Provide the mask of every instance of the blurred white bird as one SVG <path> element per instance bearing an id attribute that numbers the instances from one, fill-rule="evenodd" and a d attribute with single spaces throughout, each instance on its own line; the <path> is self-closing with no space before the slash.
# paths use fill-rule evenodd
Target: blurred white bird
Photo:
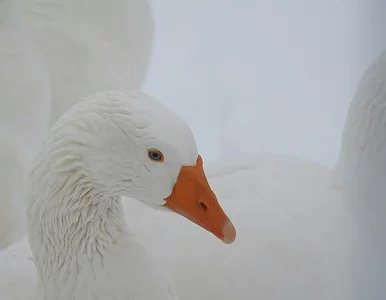
<path id="1" fill-rule="evenodd" d="M 28 30 L 22 20 L 22 14 L 16 10 L 11 0 L 2 0 L 0 4 L 0 117 L 0 232 L 0 249 L 5 247 L 25 233 L 25 176 L 28 171 L 31 161 L 48 130 L 51 111 L 50 87 L 48 73 L 34 40 L 29 35 Z"/>
<path id="2" fill-rule="evenodd" d="M 2 144 L 0 156 L 0 190 L 1 194 L 0 209 L 0 249 L 5 247 L 26 233 L 24 212 L 25 200 L 25 185 L 23 178 L 28 173 L 30 161 L 34 156 L 50 126 L 67 110 L 79 101 L 99 91 L 121 89 L 138 89 L 142 84 L 150 58 L 153 35 L 151 12 L 147 1 L 135 0 L 93 1 L 23 0 L 2 0 L 0 4 L 0 60 L 1 64 L 0 77 L 1 108 L 0 119 L 2 126 L 0 140 Z"/>
<path id="3" fill-rule="evenodd" d="M 386 162 L 385 157 L 386 147 L 386 52 L 384 50 L 368 68 L 362 77 L 357 88 L 356 94 L 351 104 L 343 133 L 340 156 L 336 168 L 335 181 L 343 196 L 346 206 L 352 213 L 355 219 L 355 229 L 356 239 L 353 247 L 354 261 L 352 278 L 353 282 L 353 295 L 350 299 L 359 300 L 371 299 L 380 300 L 385 299 L 386 291 L 386 203 L 385 199 L 386 191 Z"/>
<path id="4" fill-rule="evenodd" d="M 37 42 L 49 70 L 52 90 L 52 109 L 51 126 L 67 110 L 80 100 L 97 92 L 106 90 L 135 89 L 141 88 L 150 59 L 153 39 L 153 26 L 151 13 L 148 1 L 144 0 L 118 0 L 106 1 L 84 0 L 15 0 L 23 14 L 25 23 Z"/>

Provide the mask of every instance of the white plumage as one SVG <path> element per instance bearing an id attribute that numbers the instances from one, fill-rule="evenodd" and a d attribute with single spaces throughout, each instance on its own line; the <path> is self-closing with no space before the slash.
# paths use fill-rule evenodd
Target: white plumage
<path id="1" fill-rule="evenodd" d="M 385 216 L 383 182 L 385 168 L 382 155 L 385 150 L 383 131 L 386 96 L 384 85 L 386 74 L 385 54 L 381 54 L 363 76 L 349 112 L 344 133 L 340 158 L 335 170 L 330 170 L 304 160 L 267 154 L 232 159 L 208 167 L 209 180 L 221 203 L 234 221 L 238 231 L 238 239 L 234 245 L 226 248 L 206 232 L 175 216 L 152 210 L 127 198 L 119 215 L 124 211 L 129 228 L 134 231 L 140 243 L 148 249 L 149 255 L 137 244 L 132 244 L 132 256 L 118 246 L 99 269 L 93 285 L 86 286 L 92 272 L 82 274 L 83 287 L 72 289 L 71 281 L 79 265 L 71 265 L 64 277 L 52 277 L 57 281 L 44 292 L 54 296 L 53 285 L 76 294 L 81 300 L 86 290 L 105 299 L 121 292 L 134 293 L 134 299 L 152 299 L 154 294 L 159 299 L 176 297 L 172 283 L 161 267 L 155 271 L 145 261 L 162 261 L 174 280 L 181 299 L 251 299 L 260 298 L 273 300 L 290 299 L 365 299 L 370 295 L 379 300 L 383 295 L 386 261 L 383 255 L 386 243 L 383 232 Z M 0 211 L 0 246 L 12 242 L 19 235 L 13 233 L 12 224 L 19 224 L 7 213 L 21 210 L 11 208 L 17 201 L 9 201 L 19 190 L 13 189 L 17 176 L 25 171 L 20 162 L 31 160 L 20 143 L 28 140 L 34 153 L 35 141 L 27 138 L 37 134 L 43 138 L 48 124 L 53 124 L 60 115 L 79 100 L 103 89 L 140 88 L 147 67 L 151 41 L 151 19 L 145 4 L 134 1 L 121 1 L 95 6 L 90 2 L 20 1 L 16 2 L 25 12 L 18 20 L 15 11 L 10 9 L 10 2 L 0 2 L 8 13 L 0 15 L 0 43 L 8 43 L 9 33 L 13 33 L 16 48 L 0 48 L 16 54 L 13 61 L 1 55 L 11 71 L 25 50 L 34 71 L 24 74 L 33 83 L 34 91 L 26 104 L 42 105 L 42 116 L 21 125 L 25 106 L 15 104 L 15 120 L 7 120 L 3 128 L 12 124 L 12 131 L 4 131 L 1 137 L 6 149 L 3 164 L 15 171 L 17 175 L 2 174 L 3 192 L 9 197 L 0 203 L 5 209 Z M 27 258 L 31 255 L 27 239 L 15 243 L 0 254 L 0 293 L 2 299 L 32 299 L 34 294 L 35 265 Z M 27 24 L 44 58 L 43 65 L 33 42 L 28 40 L 22 21 Z M 144 18 L 127 15 L 131 11 L 126 5 L 135 5 Z M 31 243 L 36 260 L 41 244 L 38 239 Z M 143 285 L 149 286 L 148 295 L 136 295 Z M 140 279 L 138 285 L 124 285 L 133 278 Z M 107 183 L 117 173 L 102 174 Z M 25 97 L 8 96 L 4 94 L 4 99 L 20 99 L 25 102 Z M 104 272 L 109 272 L 116 280 L 110 282 Z M 50 92 L 53 104 L 52 117 L 48 96 Z M 158 134 L 170 132 L 158 126 Z M 52 218 L 48 225 L 60 226 Z M 155 114 L 153 119 L 162 120 L 164 116 Z M 9 80 L 3 73 L 1 83 Z M 127 28 L 134 31 L 122 31 L 115 28 Z M 139 193 L 123 195 L 140 197 Z M 60 260 L 60 254 L 51 258 Z M 100 155 L 102 163 L 107 157 Z M 41 220 L 35 219 L 35 227 Z M 185 142 L 184 138 L 173 141 Z M 50 75 L 45 74 L 45 65 Z M 20 138 L 8 142 L 15 136 Z M 24 134 L 27 127 L 31 132 Z"/>

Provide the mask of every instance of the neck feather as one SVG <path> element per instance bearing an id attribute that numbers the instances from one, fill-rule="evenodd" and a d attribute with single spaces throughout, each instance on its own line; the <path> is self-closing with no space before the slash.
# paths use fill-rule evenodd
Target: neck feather
<path id="1" fill-rule="evenodd" d="M 59 286 L 63 287 L 64 291 L 70 293 L 79 283 L 81 274 L 93 274 L 89 269 L 93 269 L 95 264 L 108 257 L 110 252 L 117 248 L 118 245 L 131 239 L 125 222 L 123 209 L 120 197 L 106 196 L 93 186 L 89 180 L 79 171 L 56 174 L 49 173 L 45 174 L 41 173 L 43 181 L 36 185 L 32 183 L 28 209 L 29 225 L 29 239 L 34 261 L 37 267 L 40 293 L 44 295 L 56 293 L 55 287 Z M 39 173 L 43 171 L 35 168 L 35 172 Z"/>

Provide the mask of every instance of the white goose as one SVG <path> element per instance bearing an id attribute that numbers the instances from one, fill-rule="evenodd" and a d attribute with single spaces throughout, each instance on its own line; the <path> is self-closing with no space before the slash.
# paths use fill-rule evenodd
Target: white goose
<path id="1" fill-rule="evenodd" d="M 43 63 L 36 45 L 29 35 L 26 27 L 21 20 L 22 16 L 16 11 L 11 0 L 2 0 L 0 4 L 0 142 L 0 249 L 4 248 L 25 233 L 25 200 L 26 196 L 23 186 L 23 179 L 38 148 L 40 142 L 48 131 L 51 109 L 50 90 L 47 71 Z"/>
<path id="2" fill-rule="evenodd" d="M 356 94 L 349 111 L 344 130 L 339 160 L 336 167 L 336 181 L 341 190 L 346 204 L 355 217 L 356 223 L 356 238 L 354 249 L 353 295 L 350 299 L 359 300 L 371 299 L 380 300 L 385 299 L 386 291 L 386 201 L 386 186 L 385 182 L 386 174 L 386 92 L 386 52 L 381 53 L 365 72 L 358 86 Z"/>
<path id="3" fill-rule="evenodd" d="M 144 0 L 79 1 L 43 0 L 2 0 L 0 4 L 0 86 L 1 108 L 0 119 L 2 130 L 0 134 L 0 250 L 26 233 L 25 218 L 25 193 L 21 178 L 29 169 L 31 161 L 48 130 L 64 112 L 78 101 L 102 90 L 139 89 L 143 81 L 149 61 L 152 41 L 152 20 L 148 2 Z"/>
<path id="4" fill-rule="evenodd" d="M 60 116 L 78 101 L 103 90 L 139 89 L 143 82 L 149 64 L 153 38 L 153 23 L 150 8 L 147 0 L 116 0 L 106 1 L 84 0 L 15 0 L 24 17 L 24 22 L 37 42 L 45 62 L 50 72 L 50 76 L 52 92 L 52 115 L 50 124 L 53 125 Z"/>
<path id="5" fill-rule="evenodd" d="M 176 224 L 172 216 L 161 214 L 157 215 L 158 220 L 152 220 L 151 210 L 144 210 L 143 221 L 139 220 L 141 210 L 131 207 L 128 201 L 124 203 L 131 216 L 127 221 L 146 245 L 153 245 L 149 249 L 164 259 L 170 266 L 173 277 L 177 282 L 182 299 L 234 299 L 242 295 L 248 298 L 263 297 L 267 299 L 299 299 L 307 297 L 314 299 L 351 299 L 345 280 L 349 280 L 351 239 L 350 218 L 340 205 L 341 195 L 329 187 L 330 173 L 327 169 L 303 161 L 268 155 L 237 160 L 224 166 L 213 166 L 210 178 L 216 192 L 220 195 L 229 198 L 227 202 L 222 201 L 225 207 L 231 208 L 241 237 L 236 245 L 220 253 L 217 245 L 208 240 L 205 247 L 199 246 L 207 236 L 181 222 Z M 382 191 L 380 184 L 362 180 L 357 190 L 361 192 L 354 195 L 353 184 L 372 172 L 371 178 L 381 173 L 382 164 L 374 160 L 382 154 L 382 139 L 373 140 L 366 149 L 376 155 L 366 156 L 361 152 L 367 137 L 371 137 L 365 129 L 371 127 L 374 133 L 380 135 L 378 123 L 372 123 L 368 116 L 379 113 L 379 120 L 383 119 L 383 110 L 371 110 L 383 106 L 385 96 L 383 88 L 374 100 L 371 94 L 374 87 L 384 82 L 384 58 L 380 57 L 365 75 L 357 94 L 355 103 L 350 111 L 344 137 L 342 148 L 341 158 L 337 168 L 337 185 L 348 203 L 364 204 L 366 197 L 376 203 Z M 27 299 L 33 295 L 34 264 L 24 258 L 29 254 L 28 244 L 24 239 L 1 254 L 0 296 L 5 299 Z M 359 244 L 363 246 L 370 239 L 383 241 L 381 233 L 375 236 L 382 224 L 369 224 L 369 210 L 356 210 L 357 215 L 362 215 L 362 239 Z M 368 295 L 369 283 L 380 282 L 368 276 L 356 285 L 360 290 L 357 295 Z M 361 253 L 363 261 L 382 263 L 382 255 L 366 250 Z M 376 275 L 375 268 L 359 269 L 358 274 Z M 362 127 L 360 133 L 356 129 L 362 123 L 370 123 L 375 126 Z M 164 287 L 170 284 L 162 275 L 159 282 L 165 282 Z M 168 233 L 178 225 L 180 230 Z M 373 187 L 379 194 L 369 192 Z M 356 133 L 348 137 L 347 131 Z M 382 216 L 382 209 L 376 213 Z M 145 221 L 148 226 L 141 226 Z M 251 198 L 254 193 L 259 196 Z"/>
<path id="6" fill-rule="evenodd" d="M 24 240 L 14 244 L 2 252 L 0 257 L 2 269 L 0 299 L 31 299 L 36 292 L 38 299 L 116 299 L 129 300 L 176 299 L 174 289 L 170 280 L 137 242 L 126 226 L 121 200 L 121 196 L 131 197 L 154 208 L 177 212 L 211 232 L 225 243 L 232 243 L 235 239 L 235 229 L 221 208 L 206 179 L 201 158 L 198 154 L 193 136 L 188 126 L 156 100 L 139 92 L 105 92 L 86 99 L 67 112 L 52 128 L 33 166 L 28 202 L 29 241 L 37 271 L 37 291 L 32 290 L 34 283 L 33 265 L 24 258 L 28 255 L 28 242 Z M 23 289 L 16 289 L 15 284 L 22 284 Z"/>
<path id="7" fill-rule="evenodd" d="M 354 286 L 360 289 L 356 291 L 357 299 L 365 299 L 370 293 L 371 283 L 380 283 L 383 277 L 378 280 L 372 276 L 384 270 L 358 268 L 357 274 L 366 275 L 360 280 L 353 282 L 351 254 L 355 248 L 367 250 L 360 252 L 361 260 L 371 267 L 376 263 L 382 264 L 383 256 L 363 248 L 367 241 L 382 241 L 378 223 L 373 224 L 366 222 L 373 215 L 382 215 L 381 205 L 375 208 L 368 204 L 381 204 L 382 185 L 375 175 L 382 173 L 382 160 L 372 164 L 373 159 L 382 155 L 382 138 L 379 123 L 371 123 L 384 117 L 382 108 L 386 100 L 386 93 L 383 87 L 386 76 L 385 54 L 382 54 L 364 75 L 348 115 L 343 138 L 340 160 L 334 172 L 300 159 L 276 156 L 271 154 L 237 158 L 208 169 L 209 179 L 222 204 L 232 215 L 238 226 L 238 242 L 226 249 L 219 249 L 219 244 L 213 243 L 204 232 L 175 219 L 170 215 L 143 207 L 128 199 L 123 203 L 129 227 L 134 230 L 140 243 L 145 245 L 151 258 L 163 260 L 176 284 L 180 298 L 185 300 L 202 299 L 234 300 L 241 295 L 246 299 L 261 298 L 272 300 L 290 299 L 339 300 L 353 300 Z M 64 265 L 56 270 L 66 270 L 63 276 L 48 276 L 46 269 L 52 266 L 52 262 L 62 263 L 64 241 L 50 233 L 59 230 L 68 235 L 72 231 L 64 232 L 65 223 L 57 219 L 44 223 L 48 215 L 44 213 L 36 219 L 31 218 L 32 235 L 40 225 L 47 227 L 30 240 L 40 271 L 42 292 L 55 280 L 58 288 L 69 288 L 65 283 L 76 282 L 74 277 L 91 254 L 99 251 L 97 247 L 79 260 L 77 265 Z M 28 243 L 24 240 L 1 252 L 0 298 L 26 300 L 33 292 L 35 275 L 33 262 L 26 260 L 29 252 Z M 130 279 L 149 270 L 149 279 L 141 282 L 156 293 L 167 294 L 166 290 L 171 284 L 162 274 L 145 268 L 138 272 L 127 269 L 126 260 L 120 259 L 117 267 L 114 260 L 103 261 L 103 266 L 122 273 L 117 279 L 114 289 L 119 290 L 121 280 Z M 102 176 L 115 179 L 109 168 L 102 168 L 107 164 L 115 163 L 120 156 L 120 151 L 112 155 L 103 154 L 100 159 L 95 154 L 100 144 L 94 144 L 90 132 L 95 132 L 91 120 L 80 124 L 87 134 L 77 146 L 92 144 L 85 161 L 102 171 L 100 177 L 95 178 L 99 187 Z M 175 127 L 174 118 L 158 119 L 162 114 L 158 106 L 147 100 L 139 110 L 145 112 L 145 105 L 149 104 L 151 121 L 142 114 L 133 114 L 141 132 L 149 130 L 147 122 L 167 122 L 151 129 L 163 139 L 186 126 Z M 362 222 L 358 247 L 354 244 L 352 219 L 343 205 L 342 199 Z M 72 154 L 65 160 L 53 160 L 56 156 L 66 152 L 65 146 L 51 157 L 51 172 L 63 162 L 74 162 L 77 156 Z M 64 121 L 75 119 L 68 113 L 51 132 L 50 138 L 61 143 L 67 142 L 55 137 L 55 133 L 64 134 L 69 130 L 59 130 Z M 91 229 L 87 234 L 87 227 L 82 227 L 77 233 L 84 234 L 82 249 L 90 249 L 88 241 L 96 236 Z M 34 200 L 30 214 L 36 216 L 35 211 L 44 212 L 44 201 Z M 185 137 L 170 136 L 172 142 L 185 149 L 187 141 Z M 98 286 L 102 289 L 113 282 L 95 275 L 94 280 L 100 279 Z M 81 185 L 71 186 L 72 181 L 66 181 L 65 187 L 81 193 Z M 136 129 L 133 138 L 142 145 L 145 141 Z M 108 140 L 111 150 L 124 138 Z M 137 177 L 133 182 L 140 188 L 146 175 Z M 139 196 L 138 188 L 133 196 L 152 206 L 158 202 L 148 202 Z M 36 243 L 45 233 L 49 233 L 47 243 Z M 105 229 L 101 237 L 109 237 L 109 227 L 99 227 Z M 153 168 L 151 177 L 165 174 Z M 39 248 L 47 254 L 39 259 Z M 81 279 L 87 285 L 87 271 Z M 383 285 L 379 284 L 376 291 L 382 293 Z M 57 246 L 53 249 L 41 246 L 46 244 Z M 48 164 L 42 161 L 37 170 Z M 131 286 L 133 292 L 142 285 Z M 173 155 L 173 159 L 180 159 L 181 155 Z M 140 249 L 137 256 L 146 255 Z M 84 214 L 83 221 L 87 222 L 88 215 Z M 145 149 L 155 146 L 147 143 Z M 114 181 L 107 180 L 108 185 L 113 185 Z M 161 285 L 149 284 L 161 281 Z M 365 209 L 357 210 L 358 204 Z M 66 208 L 75 213 L 68 204 Z M 59 205 L 53 205 L 54 212 Z M 95 210 L 95 217 L 100 210 Z"/>

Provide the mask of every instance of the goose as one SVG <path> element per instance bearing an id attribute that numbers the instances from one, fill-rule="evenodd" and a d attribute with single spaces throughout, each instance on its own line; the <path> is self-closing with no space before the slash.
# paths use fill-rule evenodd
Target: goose
<path id="1" fill-rule="evenodd" d="M 66 112 L 50 130 L 32 167 L 28 195 L 28 239 L 33 261 L 27 261 L 29 250 L 27 240 L 22 240 L 12 245 L 0 253 L 2 269 L 0 295 L 2 299 L 28 299 L 36 293 L 37 299 L 119 299 L 126 300 L 177 299 L 172 281 L 138 242 L 126 225 L 121 196 L 137 200 L 154 209 L 170 211 L 183 216 L 213 234 L 226 244 L 232 243 L 236 236 L 235 228 L 221 207 L 207 181 L 203 167 L 203 161 L 197 150 L 194 138 L 190 129 L 183 121 L 155 99 L 139 91 L 114 91 L 98 93 L 80 102 Z M 21 290 L 13 288 L 22 281 L 26 281 Z M 36 266 L 36 291 L 33 290 L 35 280 L 33 264 Z"/>
<path id="2" fill-rule="evenodd" d="M 368 144 L 368 127 L 382 142 L 380 128 L 360 125 L 370 124 L 369 115 L 382 120 L 382 110 L 375 111 L 377 107 L 382 107 L 384 96 L 381 84 L 385 79 L 382 71 L 384 58 L 380 56 L 363 76 L 347 118 L 339 161 L 334 170 L 300 159 L 269 154 L 258 154 L 234 158 L 207 167 L 209 182 L 215 192 L 221 199 L 221 203 L 237 222 L 239 242 L 229 248 L 222 248 L 201 231 L 180 221 L 176 216 L 153 210 L 135 201 L 124 201 L 123 206 L 129 228 L 134 229 L 136 236 L 158 262 L 158 256 L 166 263 L 182 299 L 235 299 L 243 295 L 247 299 L 261 297 L 268 299 L 301 299 L 306 297 L 314 299 L 355 299 L 349 292 L 359 295 L 368 295 L 372 283 L 377 283 L 380 292 L 379 280 L 374 280 L 375 268 L 363 268 L 383 261 L 381 255 L 364 248 L 368 241 L 382 241 L 380 232 L 371 230 L 382 228 L 370 223 L 370 209 L 362 211 L 355 206 L 368 204 L 366 199 L 380 200 L 381 184 L 375 185 L 374 195 L 369 180 L 359 181 L 381 173 L 381 164 L 376 159 L 381 153 L 381 143 L 375 146 L 375 140 Z M 26 259 L 30 252 L 27 240 L 21 240 L 1 253 L 0 258 L 3 271 L 0 285 L 5 299 L 26 299 L 33 294 L 35 271 L 34 261 Z M 351 254 L 359 244 L 360 251 L 356 273 L 358 277 L 352 285 Z M 355 240 L 357 224 L 362 224 L 361 239 Z M 353 222 L 352 217 L 361 219 L 363 223 Z M 374 101 L 374 91 L 380 91 Z M 366 240 L 366 229 L 371 234 Z M 170 290 L 174 291 L 173 285 L 169 282 Z M 362 149 L 369 149 L 372 156 Z M 374 174 L 368 177 L 372 168 Z M 381 215 L 381 209 L 374 216 Z M 367 198 L 369 190 L 371 198 Z M 351 131 L 351 137 L 346 136 Z"/>
<path id="3" fill-rule="evenodd" d="M 48 130 L 51 111 L 50 87 L 48 77 L 48 71 L 45 66 L 37 46 L 33 39 L 29 36 L 28 29 L 22 21 L 22 16 L 15 7 L 13 1 L 3 0 L 0 4 L 0 124 L 0 228 L 0 249 L 5 248 L 17 239 L 22 237 L 26 232 L 25 203 L 26 193 L 23 183 L 34 155 Z M 40 113 L 30 113 L 36 110 Z"/>
<path id="4" fill-rule="evenodd" d="M 163 286 L 184 300 L 202 299 L 207 300 L 214 299 L 231 300 L 243 297 L 247 299 L 263 298 L 270 300 L 294 299 L 335 300 L 351 300 L 356 295 L 369 293 L 368 287 L 371 282 L 377 282 L 359 262 L 381 261 L 382 257 L 374 258 L 365 255 L 375 253 L 364 252 L 354 253 L 366 245 L 365 236 L 358 240 L 358 220 L 363 219 L 364 212 L 374 211 L 370 205 L 363 212 L 367 199 L 376 200 L 381 187 L 379 181 L 365 180 L 381 172 L 382 164 L 378 162 L 376 166 L 371 163 L 381 153 L 382 137 L 373 120 L 382 120 L 382 105 L 386 100 L 383 85 L 386 67 L 383 53 L 364 74 L 358 86 L 356 94 L 349 110 L 343 135 L 340 156 L 335 169 L 329 169 L 301 158 L 265 153 L 242 155 L 206 166 L 208 182 L 237 227 L 238 239 L 231 247 L 224 248 L 203 231 L 181 221 L 177 214 L 167 214 L 147 201 L 133 201 L 124 197 L 121 211 L 128 226 L 135 234 L 135 241 L 142 245 L 152 259 L 163 264 L 158 270 L 167 270 L 168 278 Z M 42 213 L 32 223 L 36 203 L 30 203 L 30 237 L 33 256 L 32 260 L 27 259 L 31 254 L 27 239 L 21 240 L 0 253 L 0 264 L 3 270 L 0 274 L 0 296 L 5 299 L 28 299 L 35 287 L 35 264 L 39 263 L 36 255 L 45 243 L 39 243 L 37 238 L 31 238 L 46 214 Z M 162 135 L 176 133 L 168 127 L 181 129 L 181 125 L 176 126 L 171 118 L 162 119 L 165 125 L 156 116 L 156 109 L 151 105 L 149 109 L 153 109 L 151 121 L 161 122 L 154 129 Z M 49 136 L 55 140 L 60 139 L 61 127 L 56 125 Z M 63 249 L 60 237 L 50 235 L 58 250 Z M 186 137 L 169 136 L 171 140 L 186 145 Z M 51 171 L 64 160 L 54 159 L 60 152 L 47 151 L 55 154 Z M 64 228 L 60 222 L 47 222 L 52 225 L 52 230 Z M 150 121 L 137 111 L 137 120 L 143 122 Z M 47 259 L 60 259 L 61 255 L 46 255 Z M 74 119 L 66 113 L 59 124 L 64 124 L 63 120 Z M 95 162 L 96 166 L 103 168 L 105 160 Z M 46 276 L 50 278 L 73 278 L 69 276 Z M 88 134 L 83 143 L 93 143 Z M 71 189 L 72 181 L 67 181 L 65 185 Z M 140 200 L 139 195 L 125 195 Z M 359 275 L 369 275 L 369 280 L 363 277 L 359 280 Z M 148 128 L 138 122 L 139 129 Z M 380 238 L 370 231 L 370 237 Z M 131 279 L 129 271 L 123 277 Z M 149 102 L 141 101 L 142 108 Z M 378 184 L 373 190 L 370 184 Z M 78 264 L 70 269 L 78 270 Z M 85 243 L 90 235 L 85 234 Z M 92 159 L 94 152 L 88 151 Z M 34 235 L 41 236 L 42 230 Z M 35 168 L 44 164 L 36 163 Z M 362 126 L 369 123 L 375 126 Z M 56 132 L 60 137 L 54 139 Z M 71 155 L 67 161 L 73 161 Z M 352 274 L 358 274 L 357 280 Z"/>
<path id="5" fill-rule="evenodd" d="M 0 4 L 0 59 L 1 105 L 0 120 L 3 130 L 1 134 L 0 179 L 0 251 L 26 234 L 25 202 L 26 196 L 25 185 L 22 180 L 28 172 L 32 160 L 49 129 L 61 115 L 79 100 L 102 90 L 137 89 L 141 88 L 150 59 L 153 36 L 153 23 L 148 2 L 144 0 L 80 1 L 41 0 L 2 0 Z"/>
<path id="6" fill-rule="evenodd" d="M 385 158 L 386 148 L 385 126 L 386 120 L 385 108 L 386 104 L 386 51 L 382 51 L 365 72 L 358 85 L 356 94 L 350 106 L 343 133 L 340 156 L 335 169 L 335 184 L 339 188 L 347 208 L 355 218 L 355 233 L 353 274 L 352 278 L 353 284 L 353 295 L 351 299 L 357 300 L 370 299 L 379 300 L 384 298 L 386 294 L 386 237 L 385 233 L 386 223 L 386 203 L 385 199 L 386 189 L 384 181 L 386 173 L 386 162 Z"/>
<path id="7" fill-rule="evenodd" d="M 38 46 L 45 63 L 49 69 L 50 81 L 52 93 L 52 111 L 50 121 L 50 127 L 54 124 L 60 116 L 78 101 L 103 90 L 138 89 L 142 86 L 150 60 L 151 51 L 153 42 L 153 21 L 150 6 L 147 0 L 120 0 L 104 1 L 84 0 L 80 1 L 50 0 L 14 0 L 21 12 L 25 23 Z"/>

